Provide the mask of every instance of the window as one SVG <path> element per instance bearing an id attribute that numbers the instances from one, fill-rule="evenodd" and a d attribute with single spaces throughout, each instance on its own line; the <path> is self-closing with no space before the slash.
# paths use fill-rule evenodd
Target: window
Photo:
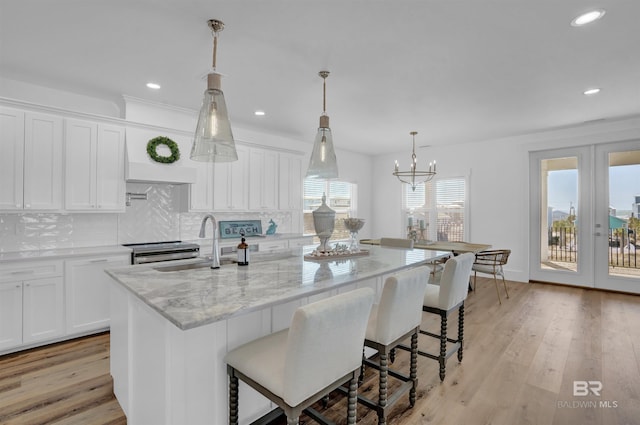
<path id="1" fill-rule="evenodd" d="M 416 239 L 446 241 L 459 241 L 468 240 L 468 231 L 465 220 L 467 213 L 466 190 L 468 180 L 464 177 L 435 179 L 425 184 L 418 185 L 413 191 L 409 185 L 403 185 L 404 194 L 403 199 L 403 209 L 405 213 L 405 226 L 413 225 L 414 235 L 407 235 L 410 237 L 415 236 Z"/>
<path id="2" fill-rule="evenodd" d="M 334 231 L 330 240 L 334 241 L 339 240 L 348 240 L 350 235 L 349 232 L 344 226 L 342 218 L 356 217 L 356 209 L 355 202 L 357 185 L 351 183 L 340 181 L 329 181 L 318 179 L 304 179 L 304 193 L 303 197 L 304 203 L 303 209 L 304 219 L 304 227 L 303 231 L 305 235 L 316 235 L 315 231 L 312 212 L 321 205 L 323 193 L 326 194 L 326 201 L 328 206 L 336 211 Z"/>

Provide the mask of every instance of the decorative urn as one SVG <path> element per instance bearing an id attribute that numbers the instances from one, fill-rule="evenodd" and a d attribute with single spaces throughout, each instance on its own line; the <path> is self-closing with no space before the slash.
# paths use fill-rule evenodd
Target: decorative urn
<path id="1" fill-rule="evenodd" d="M 323 193 L 321 205 L 317 209 L 312 212 L 315 231 L 320 240 L 320 244 L 317 249 L 320 252 L 326 252 L 331 250 L 328 245 L 328 241 L 332 234 L 334 229 L 336 212 L 326 204 L 326 195 Z"/>

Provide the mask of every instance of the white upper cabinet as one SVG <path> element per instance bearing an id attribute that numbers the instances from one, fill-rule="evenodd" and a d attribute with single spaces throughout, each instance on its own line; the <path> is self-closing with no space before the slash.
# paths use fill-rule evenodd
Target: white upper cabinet
<path id="1" fill-rule="evenodd" d="M 278 208 L 278 153 L 264 149 L 251 148 L 249 152 L 249 210 L 274 210 Z"/>
<path id="2" fill-rule="evenodd" d="M 22 111 L 9 108 L 0 108 L 0 145 L 2 153 L 0 157 L 0 178 L 3 183 L 0 187 L 0 210 L 59 210 L 62 206 L 62 118 L 56 116 Z"/>
<path id="3" fill-rule="evenodd" d="M 98 124 L 96 184 L 96 196 L 97 208 L 103 211 L 107 210 L 112 211 L 124 211 L 125 207 L 124 153 L 125 143 L 125 132 L 123 127 L 103 124 Z"/>
<path id="4" fill-rule="evenodd" d="M 192 161 L 196 171 L 196 183 L 189 184 L 188 211 L 191 212 L 212 212 L 214 205 L 213 197 L 214 195 L 214 172 L 213 163 Z"/>
<path id="5" fill-rule="evenodd" d="M 24 112 L 7 108 L 0 108 L 0 147 L 2 154 L 0 157 L 0 189 L 0 209 L 5 210 L 21 210 L 23 207 L 23 188 L 24 144 Z"/>
<path id="6" fill-rule="evenodd" d="M 214 163 L 214 185 L 213 206 L 215 211 L 240 211 L 248 209 L 248 190 L 249 178 L 248 174 L 249 164 L 249 150 L 247 147 L 236 145 L 238 157 L 238 161 Z"/>
<path id="7" fill-rule="evenodd" d="M 302 164 L 303 156 L 285 153 L 280 153 L 279 158 L 279 200 L 278 204 L 280 209 L 289 210 L 302 210 Z"/>
<path id="8" fill-rule="evenodd" d="M 124 167 L 124 127 L 101 124 L 82 120 L 68 119 L 65 123 L 65 206 L 66 210 L 92 211 L 124 211 L 125 196 Z"/>

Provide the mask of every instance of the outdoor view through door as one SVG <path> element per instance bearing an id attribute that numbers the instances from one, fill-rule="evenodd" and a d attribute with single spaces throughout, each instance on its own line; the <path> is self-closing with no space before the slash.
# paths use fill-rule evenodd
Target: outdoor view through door
<path id="1" fill-rule="evenodd" d="M 640 293 L 640 179 L 640 150 L 628 149 L 639 145 L 631 143 L 620 143 L 542 152 L 532 155 L 532 176 L 538 183 L 537 189 L 532 192 L 532 206 L 535 212 L 532 217 L 537 223 L 537 236 L 531 234 L 537 248 L 532 257 L 538 267 L 531 267 L 532 279 Z"/>

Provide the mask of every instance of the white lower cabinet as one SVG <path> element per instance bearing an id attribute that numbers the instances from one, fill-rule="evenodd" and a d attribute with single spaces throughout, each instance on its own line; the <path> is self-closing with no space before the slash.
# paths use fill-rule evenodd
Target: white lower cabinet
<path id="1" fill-rule="evenodd" d="M 38 342 L 55 339 L 64 335 L 64 284 L 62 274 L 61 262 L 44 262 L 40 263 L 22 263 L 15 265 L 3 266 L 0 270 L 0 352 L 22 346 L 33 345 Z"/>
<path id="2" fill-rule="evenodd" d="M 21 345 L 22 343 L 22 282 L 18 281 L 16 282 L 10 282 L 0 283 L 0 351 Z"/>
<path id="3" fill-rule="evenodd" d="M 106 257 L 93 257 L 66 261 L 64 266 L 66 301 L 66 333 L 70 335 L 109 328 L 110 320 L 110 286 L 111 278 L 104 272 L 105 268 L 127 265 L 130 261 L 126 254 Z"/>
<path id="4" fill-rule="evenodd" d="M 258 249 L 260 252 L 267 251 L 273 251 L 278 250 L 287 249 L 289 245 L 287 240 L 281 240 L 277 241 L 270 241 L 262 242 L 258 243 Z"/>
<path id="5" fill-rule="evenodd" d="M 23 345 L 56 338 L 64 335 L 64 308 L 63 277 L 46 278 L 23 281 Z"/>
<path id="6" fill-rule="evenodd" d="M 295 248 L 313 244 L 313 236 L 305 236 L 307 237 L 295 238 L 289 239 L 288 243 L 288 247 L 291 248 Z"/>
<path id="7" fill-rule="evenodd" d="M 104 272 L 105 268 L 124 266 L 130 263 L 129 254 L 108 253 L 101 255 L 71 257 L 65 260 L 4 262 L 0 264 L 0 355 L 108 329 L 110 324 L 110 294 L 111 278 Z"/>

